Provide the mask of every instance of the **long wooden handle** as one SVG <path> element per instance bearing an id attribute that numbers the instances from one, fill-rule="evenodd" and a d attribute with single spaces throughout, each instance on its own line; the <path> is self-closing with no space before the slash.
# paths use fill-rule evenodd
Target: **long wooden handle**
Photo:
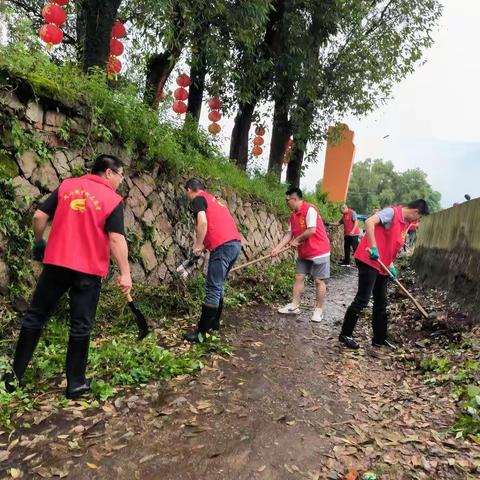
<path id="1" fill-rule="evenodd" d="M 420 304 L 410 293 L 400 282 L 398 279 L 393 280 L 396 284 L 414 304 L 423 316 L 427 319 L 430 318 L 428 314 Z M 387 267 L 383 263 L 380 259 L 377 259 L 377 261 L 384 271 L 390 275 L 391 275 L 391 273 Z"/>
<path id="2" fill-rule="evenodd" d="M 129 294 L 126 295 L 127 301 L 129 303 L 133 302 L 133 299 L 131 295 Z"/>
<path id="3" fill-rule="evenodd" d="M 266 255 L 259 258 L 245 263 L 236 267 L 232 268 L 230 272 L 234 272 L 246 267 L 260 262 L 273 257 L 270 255 Z M 290 249 L 290 247 L 288 246 L 279 251 L 279 255 L 280 254 Z"/>

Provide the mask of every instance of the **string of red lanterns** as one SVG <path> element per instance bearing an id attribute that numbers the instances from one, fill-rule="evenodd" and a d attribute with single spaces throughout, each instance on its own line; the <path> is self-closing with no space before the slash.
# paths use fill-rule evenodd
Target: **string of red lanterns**
<path id="1" fill-rule="evenodd" d="M 263 151 L 262 145 L 264 144 L 264 140 L 263 137 L 265 134 L 265 128 L 261 126 L 257 126 L 255 130 L 255 135 L 253 142 L 254 145 L 252 149 L 252 155 L 257 156 L 258 156 L 262 155 Z"/>
<path id="2" fill-rule="evenodd" d="M 214 96 L 209 99 L 208 105 L 210 110 L 208 115 L 208 119 L 212 122 L 208 127 L 208 131 L 213 135 L 217 135 L 221 131 L 221 127 L 218 123 L 222 116 L 221 112 L 219 111 L 221 107 L 221 102 L 219 98 Z"/>
<path id="3" fill-rule="evenodd" d="M 173 111 L 179 115 L 186 113 L 187 109 L 187 104 L 184 102 L 189 98 L 189 93 L 187 89 L 191 84 L 191 79 L 187 74 L 183 73 L 177 77 L 176 82 L 178 87 L 174 92 L 174 101 L 172 107 Z"/>
<path id="4" fill-rule="evenodd" d="M 47 3 L 43 8 L 41 13 L 43 18 L 47 23 L 42 26 L 39 31 L 39 36 L 46 44 L 47 49 L 50 50 L 53 45 L 57 45 L 61 43 L 63 39 L 63 32 L 59 27 L 64 24 L 66 20 L 66 14 L 62 6 L 66 6 L 69 2 L 69 0 L 56 0 L 53 2 Z"/>
<path id="5" fill-rule="evenodd" d="M 124 45 L 119 39 L 126 37 L 126 30 L 124 25 L 121 21 L 117 19 L 114 23 L 112 27 L 110 38 L 110 46 L 109 55 L 106 68 L 107 72 L 107 76 L 111 79 L 116 77 L 122 70 L 122 62 L 118 57 L 124 53 Z"/>

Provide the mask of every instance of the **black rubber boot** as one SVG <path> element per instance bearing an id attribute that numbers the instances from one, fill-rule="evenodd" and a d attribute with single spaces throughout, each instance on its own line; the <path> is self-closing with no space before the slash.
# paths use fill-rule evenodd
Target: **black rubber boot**
<path id="1" fill-rule="evenodd" d="M 85 393 L 90 390 L 90 380 L 85 379 L 85 374 L 88 360 L 89 342 L 90 336 L 74 337 L 70 336 L 68 346 L 66 362 L 66 373 L 67 381 L 66 398 L 71 399 L 76 399 Z"/>
<path id="2" fill-rule="evenodd" d="M 195 342 L 199 343 L 200 341 L 199 334 L 203 334 L 211 330 L 212 330 L 215 320 L 218 314 L 218 308 L 210 306 L 204 305 L 202 307 L 202 313 L 199 321 L 197 327 L 193 331 L 185 333 L 182 337 L 186 340 L 193 343 Z"/>
<path id="3" fill-rule="evenodd" d="M 5 375 L 3 379 L 5 383 L 6 390 L 11 393 L 15 390 L 13 383 L 16 379 L 19 383 L 23 378 L 26 369 L 30 361 L 41 336 L 41 329 L 29 329 L 22 327 L 20 331 L 14 356 L 13 367 L 13 372 Z"/>
<path id="4" fill-rule="evenodd" d="M 225 299 L 221 298 L 219 304 L 216 316 L 214 321 L 212 325 L 212 330 L 218 331 L 220 328 L 220 321 L 223 309 L 224 300 Z"/>

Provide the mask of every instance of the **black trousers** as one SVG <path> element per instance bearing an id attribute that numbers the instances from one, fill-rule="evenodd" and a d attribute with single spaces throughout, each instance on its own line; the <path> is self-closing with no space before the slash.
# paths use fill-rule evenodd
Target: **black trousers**
<path id="1" fill-rule="evenodd" d="M 359 237 L 357 236 L 345 236 L 344 239 L 344 264 L 350 264 L 350 249 L 351 251 L 352 249 L 354 254 L 359 244 Z"/>
<path id="2" fill-rule="evenodd" d="M 70 308 L 70 337 L 84 337 L 90 335 L 95 316 L 101 288 L 101 280 L 99 276 L 83 273 L 66 268 L 50 265 L 45 265 L 38 282 L 29 307 L 21 326 L 30 329 L 41 329 L 51 316 L 54 308 L 64 293 L 69 292 Z"/>
<path id="3" fill-rule="evenodd" d="M 352 303 L 347 310 L 343 324 L 341 334 L 351 337 L 361 312 L 367 305 L 373 293 L 373 313 L 372 318 L 373 338 L 373 342 L 382 344 L 386 341 L 388 319 L 386 310 L 387 304 L 387 288 L 388 276 L 382 275 L 374 268 L 364 263 L 357 260 L 358 272 L 358 291 Z"/>

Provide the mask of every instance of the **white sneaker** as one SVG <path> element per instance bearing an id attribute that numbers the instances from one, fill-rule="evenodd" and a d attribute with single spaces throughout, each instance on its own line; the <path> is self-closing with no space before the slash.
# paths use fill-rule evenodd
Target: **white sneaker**
<path id="1" fill-rule="evenodd" d="M 316 322 L 319 323 L 323 321 L 324 319 L 323 310 L 320 308 L 315 308 L 314 311 L 313 315 L 311 319 L 312 322 Z"/>
<path id="2" fill-rule="evenodd" d="M 290 303 L 286 305 L 285 306 L 278 309 L 278 313 L 285 314 L 299 314 L 300 312 L 300 310 L 299 305 L 296 305 L 292 303 Z"/>

